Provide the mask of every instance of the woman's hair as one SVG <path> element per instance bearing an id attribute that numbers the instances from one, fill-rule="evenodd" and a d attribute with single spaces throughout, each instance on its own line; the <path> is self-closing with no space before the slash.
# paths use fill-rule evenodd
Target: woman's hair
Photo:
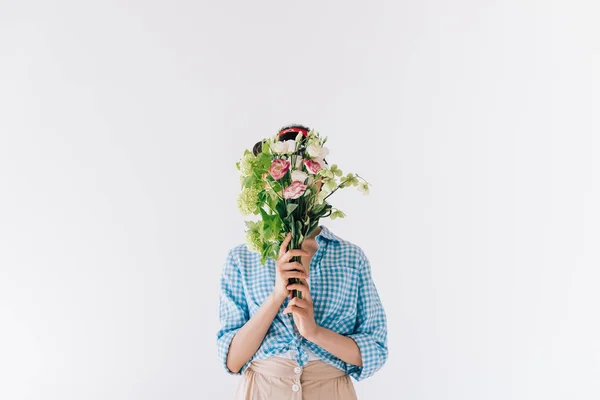
<path id="1" fill-rule="evenodd" d="M 294 140 L 298 134 L 297 132 L 287 132 L 282 135 L 278 135 L 278 141 Z M 309 128 L 302 125 L 290 125 L 281 128 L 278 133 L 283 131 L 287 129 L 293 129 L 291 128 L 302 129 L 310 132 Z M 262 144 L 264 140 L 261 140 L 254 145 L 253 150 L 253 154 L 256 156 L 261 152 L 262 148 Z M 300 142 L 302 145 L 307 140 L 303 136 Z"/>

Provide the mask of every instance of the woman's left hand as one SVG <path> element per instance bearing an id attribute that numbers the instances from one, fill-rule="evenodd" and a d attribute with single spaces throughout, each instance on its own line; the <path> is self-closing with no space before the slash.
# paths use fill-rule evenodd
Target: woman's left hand
<path id="1" fill-rule="evenodd" d="M 318 329 L 318 326 L 315 321 L 313 304 L 308 285 L 305 279 L 300 278 L 300 283 L 291 284 L 287 286 L 287 289 L 292 290 L 299 290 L 302 294 L 302 299 L 295 297 L 290 301 L 283 312 L 286 313 L 292 313 L 294 317 L 294 321 L 299 332 L 302 336 L 311 341 Z"/>

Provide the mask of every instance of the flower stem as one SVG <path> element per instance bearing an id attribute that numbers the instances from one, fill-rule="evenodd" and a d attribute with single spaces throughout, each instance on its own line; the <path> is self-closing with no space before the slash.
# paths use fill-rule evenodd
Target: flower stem
<path id="1" fill-rule="evenodd" d="M 288 249 L 290 250 L 301 249 L 302 244 L 299 240 L 299 236 L 302 232 L 298 232 L 294 229 L 297 235 L 292 235 L 291 241 Z M 292 298 L 295 297 L 302 299 L 302 294 L 300 290 L 293 289 L 292 292 Z M 301 263 L 301 256 L 295 256 L 290 259 L 290 262 L 297 262 Z M 300 283 L 300 278 L 290 278 L 289 281 L 290 284 L 296 283 Z M 295 219 L 292 223 L 296 223 Z"/>
<path id="2" fill-rule="evenodd" d="M 335 188 L 334 189 L 331 193 L 326 196 L 323 200 L 324 201 L 330 196 L 337 190 L 341 187 L 340 186 L 349 180 L 351 179 L 347 179 L 342 182 Z"/>
<path id="3" fill-rule="evenodd" d="M 279 198 L 279 199 L 283 200 L 282 196 L 279 195 L 277 191 L 273 190 L 275 189 L 273 188 L 267 178 L 266 181 L 269 186 L 273 191 Z"/>

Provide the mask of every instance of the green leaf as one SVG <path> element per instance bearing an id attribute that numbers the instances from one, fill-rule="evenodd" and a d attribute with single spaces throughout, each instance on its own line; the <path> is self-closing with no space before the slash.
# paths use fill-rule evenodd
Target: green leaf
<path id="1" fill-rule="evenodd" d="M 269 154 L 273 153 L 271 151 L 269 142 L 266 140 L 262 142 L 261 151 L 264 153 Z"/>
<path id="2" fill-rule="evenodd" d="M 318 215 L 324 210 L 327 205 L 326 203 L 322 203 L 314 206 L 313 207 L 311 210 L 311 214 L 314 215 Z"/>
<path id="3" fill-rule="evenodd" d="M 275 209 L 279 215 L 283 216 L 287 212 L 285 204 L 283 200 L 279 200 L 279 197 L 278 200 L 276 204 Z"/>
<path id="4" fill-rule="evenodd" d="M 294 203 L 289 203 L 291 204 L 287 204 L 287 211 L 288 215 L 292 214 L 292 213 L 298 206 L 298 204 Z"/>
<path id="5" fill-rule="evenodd" d="M 332 220 L 338 218 L 344 218 L 345 216 L 345 214 L 340 210 L 335 210 L 331 215 L 330 217 Z"/>

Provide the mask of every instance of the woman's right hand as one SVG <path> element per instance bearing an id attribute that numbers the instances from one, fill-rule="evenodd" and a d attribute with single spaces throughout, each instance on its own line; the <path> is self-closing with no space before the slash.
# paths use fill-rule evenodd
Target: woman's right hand
<path id="1" fill-rule="evenodd" d="M 290 291 L 287 287 L 289 284 L 289 278 L 307 278 L 308 275 L 304 266 L 298 262 L 290 262 L 290 259 L 295 256 L 309 255 L 309 253 L 301 249 L 291 250 L 286 250 L 291 240 L 291 233 L 289 233 L 281 244 L 278 258 L 276 262 L 276 280 L 273 293 L 278 302 L 282 303 L 288 295 Z"/>

